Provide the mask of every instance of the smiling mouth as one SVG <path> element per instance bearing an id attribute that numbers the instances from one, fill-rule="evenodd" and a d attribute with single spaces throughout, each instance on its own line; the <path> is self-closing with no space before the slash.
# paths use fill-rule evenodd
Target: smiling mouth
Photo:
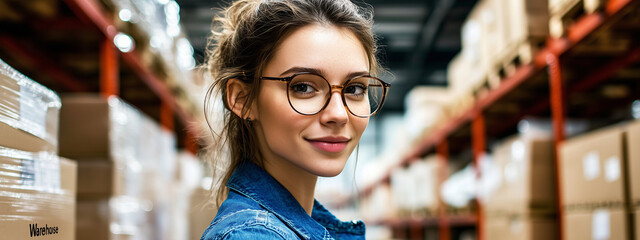
<path id="1" fill-rule="evenodd" d="M 304 140 L 308 141 L 315 148 L 322 151 L 334 153 L 343 151 L 346 147 L 350 139 L 342 137 L 327 137 L 329 138 L 307 139 Z"/>

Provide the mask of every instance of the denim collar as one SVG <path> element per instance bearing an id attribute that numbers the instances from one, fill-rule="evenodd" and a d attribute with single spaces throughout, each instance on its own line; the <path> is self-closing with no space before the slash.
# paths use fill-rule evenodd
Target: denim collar
<path id="1" fill-rule="evenodd" d="M 269 174 L 260 167 L 253 163 L 248 162 L 239 165 L 235 170 L 227 183 L 228 188 L 256 202 L 266 210 L 274 214 L 293 230 L 300 236 L 305 239 L 325 239 L 330 235 L 329 231 L 335 233 L 343 233 L 359 235 L 364 235 L 365 230 L 364 223 L 360 221 L 347 222 L 343 222 L 338 219 L 318 202 L 314 200 L 314 204 L 311 217 L 303 208 L 287 189 L 278 182 Z"/>

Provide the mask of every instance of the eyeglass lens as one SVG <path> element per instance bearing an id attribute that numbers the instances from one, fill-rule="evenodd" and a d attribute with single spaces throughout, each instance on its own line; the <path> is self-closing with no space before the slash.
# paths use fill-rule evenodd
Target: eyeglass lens
<path id="1" fill-rule="evenodd" d="M 288 93 L 290 103 L 295 110 L 303 114 L 314 114 L 319 112 L 328 102 L 331 95 L 331 88 L 329 84 L 326 80 L 319 76 L 311 74 L 302 74 L 294 77 L 289 84 Z M 342 90 L 345 103 L 352 114 L 362 117 L 367 117 L 373 114 L 380 107 L 384 92 L 384 88 L 382 83 L 378 79 L 369 77 L 359 77 L 349 81 Z"/>

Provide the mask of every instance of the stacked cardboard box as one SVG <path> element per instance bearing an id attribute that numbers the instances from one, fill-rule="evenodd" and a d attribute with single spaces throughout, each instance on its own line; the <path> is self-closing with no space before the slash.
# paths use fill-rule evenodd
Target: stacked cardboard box
<path id="1" fill-rule="evenodd" d="M 549 35 L 549 13 L 547 1 L 533 0 L 501 0 L 503 21 L 504 33 L 504 47 L 498 54 L 496 63 L 499 70 L 500 68 L 503 76 L 508 76 L 514 73 L 515 68 L 520 64 L 524 65 L 532 63 L 535 56 L 544 46 Z"/>
<path id="2" fill-rule="evenodd" d="M 407 125 L 416 130 L 408 132 L 410 139 L 420 139 L 430 134 L 436 129 L 446 123 L 446 120 L 451 118 L 451 93 L 449 88 L 443 87 L 431 87 L 421 86 L 417 87 L 414 87 L 407 95 L 405 99 L 407 109 L 404 117 Z"/>
<path id="3" fill-rule="evenodd" d="M 56 153 L 57 149 L 58 124 L 60 105 L 60 99 L 55 93 L 28 78 L 0 60 L 0 132 L 2 136 L 0 139 L 0 146 L 26 151 L 34 152 L 45 151 Z"/>
<path id="4" fill-rule="evenodd" d="M 60 127 L 60 155 L 78 159 L 79 170 L 78 201 L 78 223 L 77 234 L 80 239 L 114 239 L 119 238 L 164 239 L 172 229 L 168 222 L 173 193 L 171 189 L 176 161 L 175 138 L 172 134 L 164 132 L 156 123 L 132 107 L 116 97 L 105 99 L 96 95 L 76 95 L 63 98 Z"/>
<path id="5" fill-rule="evenodd" d="M 606 0 L 548 0 L 548 5 L 551 18 L 549 22 L 549 26 L 551 31 L 551 36 L 558 38 L 566 34 L 569 25 L 576 21 L 579 16 L 583 13 L 592 13 L 602 8 L 606 4 Z"/>
<path id="6" fill-rule="evenodd" d="M 393 203 L 393 199 L 391 191 L 391 187 L 387 184 L 383 184 L 379 186 L 376 186 L 368 197 L 360 199 L 360 215 L 364 220 L 368 222 L 375 223 L 381 222 L 385 220 L 396 218 L 397 211 L 398 211 Z"/>
<path id="7" fill-rule="evenodd" d="M 413 163 L 406 169 L 399 169 L 393 173 L 391 177 L 392 201 L 395 206 L 391 207 L 399 211 L 399 217 L 432 217 L 436 215 L 439 204 L 437 190 L 437 157 L 433 155 Z"/>
<path id="8" fill-rule="evenodd" d="M 76 166 L 74 162 L 57 156 L 58 119 L 60 106 L 60 100 L 56 94 L 26 77 L 0 60 L 0 227 L 3 239 L 54 239 L 71 240 L 75 239 L 75 205 L 76 183 Z"/>
<path id="9" fill-rule="evenodd" d="M 462 30 L 462 51 L 449 63 L 447 71 L 449 86 L 451 87 L 452 95 L 455 99 L 452 105 L 453 110 L 463 107 L 464 109 L 459 111 L 465 111 L 473 105 L 474 91 L 482 86 L 486 81 L 486 77 L 488 73 L 487 65 L 488 61 L 483 54 L 484 36 L 481 14 L 484 10 L 480 8 L 475 8 L 469 15 L 464 24 Z M 453 115 L 458 115 L 455 111 Z"/>
<path id="10" fill-rule="evenodd" d="M 473 104 L 474 98 L 482 98 L 489 90 L 499 86 L 503 78 L 511 76 L 519 65 L 529 64 L 533 61 L 534 57 L 544 45 L 549 33 L 549 13 L 547 1 L 529 0 L 482 0 L 477 3 L 463 24 L 462 33 L 462 51 L 449 63 L 447 71 L 449 84 L 452 88 L 453 106 L 454 111 L 465 111 Z"/>
<path id="11" fill-rule="evenodd" d="M 554 158 L 553 143 L 549 138 L 541 137 L 532 137 L 524 135 L 510 138 L 494 148 L 493 153 L 495 170 L 498 180 L 494 191 L 486 197 L 485 202 L 487 229 L 487 239 L 556 239 L 556 222 L 554 218 L 555 204 Z"/>
<path id="12" fill-rule="evenodd" d="M 578 239 L 630 239 L 630 219 L 627 196 L 627 164 L 631 162 L 627 157 L 625 149 L 626 144 L 630 142 L 626 137 L 634 134 L 628 134 L 626 125 L 618 125 L 588 133 L 568 140 L 560 146 L 561 168 L 561 182 L 564 213 L 565 239 L 569 240 Z M 629 144 L 629 149 L 635 148 Z"/>
<path id="13" fill-rule="evenodd" d="M 0 188 L 0 226 L 2 230 L 2 239 L 58 239 L 71 240 L 75 239 L 75 202 L 76 180 L 76 163 L 47 152 L 32 153 L 8 148 L 0 147 L 0 180 L 3 184 Z"/>

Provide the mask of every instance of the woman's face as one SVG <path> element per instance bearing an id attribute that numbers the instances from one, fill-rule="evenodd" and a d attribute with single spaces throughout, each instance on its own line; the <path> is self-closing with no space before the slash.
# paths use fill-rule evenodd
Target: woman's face
<path id="1" fill-rule="evenodd" d="M 285 82 L 263 80 L 255 109 L 255 123 L 261 151 L 266 164 L 298 168 L 314 175 L 327 177 L 339 174 L 343 169 L 349 156 L 357 145 L 369 119 L 354 116 L 345 108 L 339 91 L 332 92 L 328 106 L 318 114 L 305 116 L 298 113 L 289 105 L 287 97 L 287 86 Z M 298 72 L 315 71 L 324 77 L 332 85 L 343 85 L 351 76 L 369 73 L 369 64 L 366 52 L 357 37 L 347 29 L 324 25 L 310 25 L 301 28 L 294 32 L 283 41 L 271 60 L 265 67 L 262 76 L 269 77 L 288 77 Z"/>

